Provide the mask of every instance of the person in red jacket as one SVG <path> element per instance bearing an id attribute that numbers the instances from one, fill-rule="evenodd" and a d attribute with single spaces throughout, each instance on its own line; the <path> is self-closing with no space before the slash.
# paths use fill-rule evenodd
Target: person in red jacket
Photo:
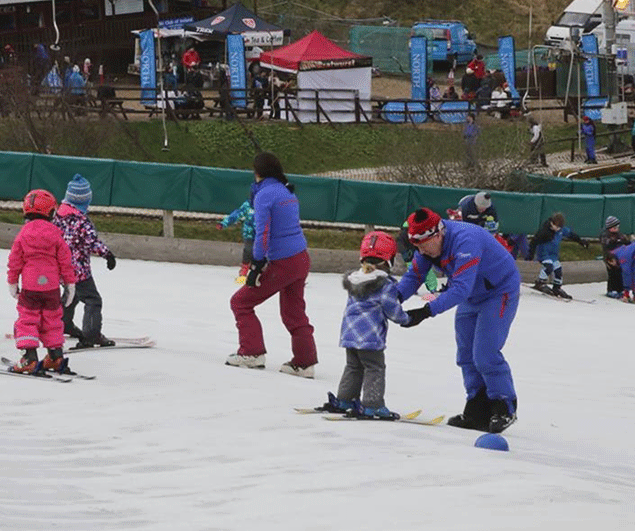
<path id="1" fill-rule="evenodd" d="M 20 361 L 8 369 L 14 372 L 31 374 L 50 369 L 61 372 L 67 367 L 67 360 L 63 359 L 62 347 L 64 343 L 60 283 L 66 284 L 65 305 L 69 304 L 74 297 L 76 278 L 71 260 L 71 252 L 64 240 L 61 231 L 51 223 L 57 204 L 54 196 L 46 190 L 37 189 L 29 192 L 23 200 L 23 211 L 26 222 L 14 240 L 8 259 L 8 285 L 11 296 L 17 299 L 18 318 L 14 326 L 14 335 L 17 348 L 25 351 Z M 37 352 L 40 341 L 48 351 L 46 357 L 39 363 Z"/>
<path id="2" fill-rule="evenodd" d="M 467 65 L 467 69 L 468 68 L 472 69 L 476 78 L 480 80 L 484 78 L 486 74 L 485 64 L 483 60 L 483 56 L 479 54 Z"/>
<path id="3" fill-rule="evenodd" d="M 201 61 L 200 57 L 194 46 L 195 45 L 190 45 L 184 53 L 182 57 L 182 64 L 186 70 L 190 70 L 194 67 L 199 65 Z"/>

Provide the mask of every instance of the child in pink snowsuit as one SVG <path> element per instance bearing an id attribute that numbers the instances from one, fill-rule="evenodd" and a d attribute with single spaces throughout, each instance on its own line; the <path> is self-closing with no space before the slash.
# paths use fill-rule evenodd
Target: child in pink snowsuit
<path id="1" fill-rule="evenodd" d="M 26 195 L 23 204 L 24 217 L 27 221 L 14 240 L 8 259 L 8 281 L 10 294 L 17 299 L 18 318 L 14 326 L 14 333 L 17 349 L 26 350 L 20 361 L 9 369 L 15 372 L 24 373 L 33 373 L 48 369 L 63 371 L 67 362 L 63 357 L 62 347 L 64 342 L 60 286 L 62 282 L 66 287 L 66 304 L 73 300 L 76 278 L 71 261 L 71 251 L 62 236 L 62 232 L 50 222 L 57 206 L 54 196 L 46 190 L 33 190 Z M 37 349 L 40 343 L 49 350 L 41 365 L 38 361 Z M 17 283 L 21 278 L 21 288 Z"/>

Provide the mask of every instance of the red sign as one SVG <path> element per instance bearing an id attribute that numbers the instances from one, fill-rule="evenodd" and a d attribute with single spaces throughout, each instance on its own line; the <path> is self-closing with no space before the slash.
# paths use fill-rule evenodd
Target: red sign
<path id="1" fill-rule="evenodd" d="M 211 23 L 211 25 L 215 25 L 220 23 L 224 21 L 225 19 L 225 17 L 221 16 L 217 16 Z"/>

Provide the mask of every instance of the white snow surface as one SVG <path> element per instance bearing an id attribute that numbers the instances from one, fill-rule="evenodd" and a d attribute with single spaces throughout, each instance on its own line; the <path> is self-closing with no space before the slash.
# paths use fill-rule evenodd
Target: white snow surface
<path id="1" fill-rule="evenodd" d="M 338 344 L 341 317 L 346 299 L 339 274 L 310 274 L 306 288 L 307 310 L 314 327 L 320 362 L 313 381 L 278 373 L 279 366 L 290 359 L 290 339 L 279 318 L 277 296 L 258 308 L 268 350 L 265 371 L 224 366 L 225 357 L 237 348 L 237 335 L 228 299 L 236 289 L 236 268 L 119 260 L 115 271 L 106 271 L 104 260 L 92 259 L 95 278 L 104 301 L 104 334 L 112 336 L 153 336 L 156 348 L 71 353 L 71 368 L 98 378 L 66 384 L 6 377 L 0 379 L 0 530 L 201 530 L 464 530 L 635 529 L 635 357 L 631 349 L 635 308 L 603 297 L 604 284 L 569 285 L 565 288 L 575 297 L 598 300 L 595 304 L 557 302 L 523 287 L 520 307 L 504 352 L 513 372 L 519 400 L 518 421 L 503 434 L 510 446 L 509 453 L 474 447 L 479 432 L 390 422 L 325 422 L 320 415 L 297 415 L 292 408 L 322 405 L 328 391 L 336 391 L 346 356 Z M 425 417 L 462 412 L 465 397 L 460 373 L 454 362 L 453 310 L 407 330 L 391 323 L 388 334 L 386 403 L 393 410 L 404 413 L 421 408 Z M 17 311 L 8 293 L 0 307 L 1 328 L 10 333 Z M 14 358 L 19 355 L 12 341 L 3 339 L 2 354 Z M 416 296 L 405 307 L 421 305 Z"/>

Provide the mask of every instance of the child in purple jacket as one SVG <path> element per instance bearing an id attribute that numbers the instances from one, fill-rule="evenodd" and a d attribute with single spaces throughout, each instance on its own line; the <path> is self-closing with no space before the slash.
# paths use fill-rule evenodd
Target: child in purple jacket
<path id="1" fill-rule="evenodd" d="M 68 184 L 65 197 L 53 220 L 54 224 L 62 230 L 64 239 L 71 251 L 73 265 L 77 278 L 75 297 L 68 307 L 64 308 L 64 332 L 72 337 L 80 339 L 76 347 L 114 346 L 115 342 L 102 335 L 102 298 L 96 287 L 92 273 L 90 259 L 91 255 L 97 255 L 106 259 L 108 269 L 113 270 L 116 265 L 115 257 L 108 247 L 100 240 L 93 224 L 87 216 L 87 211 L 92 198 L 90 183 L 81 174 L 76 174 Z M 81 331 L 73 322 L 75 309 L 80 301 L 84 304 L 83 324 Z"/>

